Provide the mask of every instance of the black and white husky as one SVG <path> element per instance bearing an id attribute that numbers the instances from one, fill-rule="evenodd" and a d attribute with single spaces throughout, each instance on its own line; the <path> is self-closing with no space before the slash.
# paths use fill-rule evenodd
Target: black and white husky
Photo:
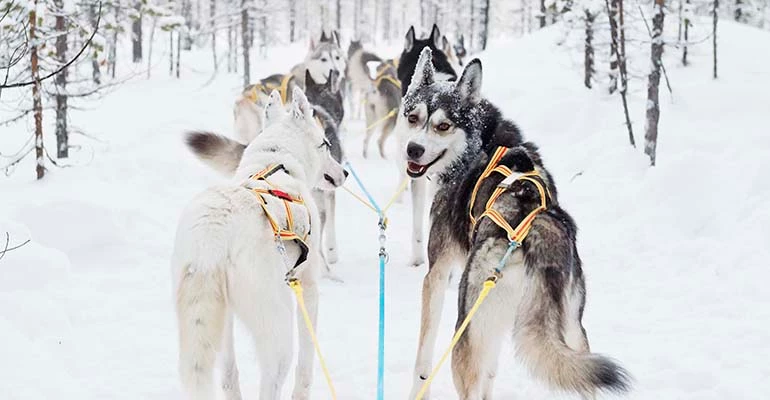
<path id="1" fill-rule="evenodd" d="M 306 302 L 313 325 L 316 320 L 318 301 L 317 279 L 320 263 L 318 248 L 320 241 L 311 228 L 321 223 L 310 192 L 313 187 L 332 189 L 345 183 L 344 169 L 333 159 L 323 131 L 315 121 L 311 107 L 301 90 L 294 89 L 292 105 L 285 111 L 277 91 L 271 94 L 266 105 L 264 130 L 244 151 L 234 177 L 229 183 L 210 188 L 195 197 L 183 212 L 178 226 L 172 261 L 172 271 L 180 341 L 179 370 L 183 386 L 190 399 L 215 399 L 213 368 L 218 358 L 222 366 L 221 386 L 227 400 L 241 399 L 233 342 L 233 317 L 237 316 L 253 336 L 260 368 L 260 400 L 278 399 L 292 363 L 295 319 L 291 291 L 284 281 L 288 271 L 294 269 L 304 288 Z M 293 399 L 307 399 L 311 384 L 314 355 L 312 342 L 301 316 L 298 316 L 299 351 Z M 286 241 L 284 254 L 278 249 L 274 231 L 263 205 L 280 225 L 286 228 L 289 206 L 293 211 L 293 226 L 298 235 L 307 235 L 308 253 L 297 243 Z M 280 166 L 265 180 L 252 179 L 252 175 L 271 166 Z M 281 196 L 302 197 L 306 205 L 284 203 Z M 251 191 L 258 189 L 271 191 L 260 197 Z M 215 140 L 215 136 L 202 137 Z"/>
<path id="2" fill-rule="evenodd" d="M 418 60 L 423 49 L 428 48 L 433 52 L 432 63 L 434 70 L 434 78 L 438 80 L 455 80 L 457 75 L 447 56 L 442 50 L 442 36 L 438 27 L 434 23 L 429 38 L 416 39 L 414 27 L 410 27 L 405 37 L 404 48 L 399 59 L 397 74 L 401 84 L 402 97 L 406 92 L 411 82 Z M 426 179 L 413 179 L 411 183 L 412 215 L 412 228 L 411 265 L 417 266 L 425 263 L 424 228 L 424 217 L 426 206 L 426 201 L 429 197 Z M 400 181 L 406 177 L 406 159 L 400 153 L 398 167 Z M 397 133 L 400 148 L 404 148 L 408 137 Z M 407 130 L 398 127 L 400 117 L 396 122 L 395 132 L 404 132 Z M 398 113 L 404 112 L 402 107 Z"/>
<path id="3" fill-rule="evenodd" d="M 491 399 L 501 345 L 506 338 L 513 336 L 518 355 L 535 375 L 555 388 L 575 392 L 590 399 L 597 390 L 627 391 L 629 378 L 624 369 L 610 359 L 590 352 L 587 336 L 581 322 L 585 301 L 585 282 L 576 245 L 576 227 L 574 221 L 559 205 L 553 180 L 544 167 L 535 145 L 523 142 L 517 126 L 502 117 L 500 111 L 480 96 L 482 69 L 478 58 L 469 63 L 456 83 L 436 80 L 430 49 L 424 49 L 403 102 L 399 125 L 405 129 L 408 143 L 404 149 L 408 162 L 407 172 L 413 179 L 432 173 L 437 189 L 431 209 L 431 226 L 428 246 L 429 270 L 423 283 L 421 327 L 414 376 L 413 399 L 430 373 L 443 300 L 453 262 L 465 262 L 459 292 L 457 327 L 462 322 L 478 297 L 483 285 L 507 250 L 509 242 L 505 232 L 489 219 L 482 219 L 473 228 L 469 215 L 471 193 L 490 156 L 498 146 L 510 147 L 500 162 L 516 174 L 536 170 L 551 194 L 543 200 L 533 182 L 514 181 L 492 207 L 512 226 L 516 226 L 543 201 L 547 201 L 547 210 L 536 215 L 529 234 L 506 262 L 496 286 L 473 318 L 452 354 L 452 367 L 455 386 L 461 399 Z M 474 205 L 474 215 L 480 215 L 493 191 L 503 180 L 502 176 L 494 175 L 481 183 Z"/>
<path id="4" fill-rule="evenodd" d="M 262 111 L 272 90 L 278 90 L 285 104 L 291 102 L 291 96 L 294 86 L 305 90 L 305 77 L 308 72 L 317 83 L 326 83 L 331 70 L 335 72 L 340 85 L 346 68 L 346 59 L 339 42 L 339 36 L 336 31 L 329 35 L 323 32 L 318 43 L 311 39 L 309 50 L 304 61 L 294 66 L 288 74 L 277 74 L 271 75 L 245 88 L 236 100 L 234 111 L 234 123 L 236 139 L 247 145 L 261 130 Z"/>

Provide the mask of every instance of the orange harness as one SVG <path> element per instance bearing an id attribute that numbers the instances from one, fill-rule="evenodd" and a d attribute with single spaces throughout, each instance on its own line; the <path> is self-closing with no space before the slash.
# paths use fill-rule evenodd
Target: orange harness
<path id="1" fill-rule="evenodd" d="M 485 169 L 475 184 L 470 200 L 469 213 L 472 226 L 475 230 L 476 225 L 482 218 L 487 217 L 500 227 L 506 231 L 509 241 L 517 247 L 521 245 L 531 229 L 533 221 L 539 213 L 547 209 L 547 198 L 551 197 L 538 172 L 534 170 L 514 176 L 510 168 L 504 165 L 499 165 L 500 161 L 509 149 L 501 145 L 495 151 Z M 525 180 L 534 184 L 540 195 L 541 204 L 533 210 L 514 228 L 507 222 L 500 212 L 492 208 L 496 200 L 517 180 Z M 473 208 L 475 204 L 477 193 L 482 181 L 495 172 L 502 174 L 506 179 L 497 186 L 487 202 L 483 213 L 476 218 L 473 214 Z"/>
<path id="2" fill-rule="evenodd" d="M 261 92 L 268 96 L 272 90 L 279 90 L 282 102 L 285 104 L 287 100 L 289 85 L 294 77 L 292 74 L 287 74 L 282 77 L 280 85 L 275 85 L 271 83 L 257 83 L 244 95 L 253 102 L 257 102 L 258 98 L 258 92 Z"/>
<path id="3" fill-rule="evenodd" d="M 267 218 L 276 239 L 280 241 L 285 241 L 292 240 L 300 246 L 301 253 L 294 266 L 295 267 L 299 265 L 306 260 L 309 252 L 309 247 L 306 242 L 307 238 L 310 233 L 309 227 L 307 232 L 302 238 L 297 234 L 294 228 L 294 219 L 290 204 L 298 204 L 304 206 L 309 217 L 310 213 L 304 200 L 298 196 L 293 196 L 288 193 L 275 188 L 266 178 L 280 170 L 286 170 L 282 164 L 274 164 L 250 176 L 249 180 L 263 181 L 270 187 L 269 189 L 257 188 L 246 186 L 248 190 L 255 194 Z M 277 220 L 270 212 L 267 207 L 267 202 L 263 195 L 270 195 L 283 201 L 286 212 L 287 228 L 283 229 L 279 224 Z"/>

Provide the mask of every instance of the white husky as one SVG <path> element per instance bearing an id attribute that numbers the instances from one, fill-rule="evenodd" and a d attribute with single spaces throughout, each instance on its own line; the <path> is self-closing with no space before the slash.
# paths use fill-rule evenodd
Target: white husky
<path id="1" fill-rule="evenodd" d="M 342 168 L 331 156 L 323 131 L 313 119 L 311 107 L 301 89 L 294 89 L 292 103 L 286 111 L 277 92 L 271 93 L 265 108 L 265 129 L 245 150 L 233 180 L 229 184 L 210 188 L 194 198 L 184 211 L 178 227 L 172 263 L 180 342 L 179 369 L 183 386 L 191 399 L 215 399 L 213 368 L 218 357 L 221 363 L 221 386 L 228 400 L 241 399 L 233 342 L 233 316 L 237 316 L 254 337 L 261 376 L 260 400 L 278 399 L 292 362 L 294 321 L 291 290 L 285 283 L 286 272 L 291 271 L 302 283 L 311 319 L 315 325 L 318 303 L 317 278 L 320 262 L 318 234 L 305 238 L 310 250 L 308 255 L 296 242 L 285 241 L 285 256 L 279 252 L 273 230 L 258 196 L 249 189 L 278 189 L 288 195 L 304 199 L 307 208 L 299 204 L 283 202 L 279 195 L 263 194 L 267 210 L 283 228 L 287 227 L 287 207 L 292 208 L 294 231 L 300 235 L 309 235 L 312 227 L 321 227 L 311 191 L 315 187 L 330 190 L 344 183 L 345 175 Z M 313 346 L 307 330 L 299 316 L 299 350 L 293 399 L 307 399 L 312 380 Z M 251 175 L 275 165 L 283 165 L 270 175 L 268 181 L 251 179 Z M 304 254 L 308 256 L 305 262 L 295 266 Z"/>

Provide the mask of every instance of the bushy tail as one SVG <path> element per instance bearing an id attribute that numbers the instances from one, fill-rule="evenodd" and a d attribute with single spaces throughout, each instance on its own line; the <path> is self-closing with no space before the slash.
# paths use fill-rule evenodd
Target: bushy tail
<path id="1" fill-rule="evenodd" d="M 192 152 L 203 162 L 214 169 L 226 175 L 232 175 L 238 167 L 245 149 L 246 145 L 224 136 L 209 132 L 197 131 L 187 132 L 185 136 L 185 142 Z"/>
<path id="2" fill-rule="evenodd" d="M 571 348 L 565 343 L 563 332 L 565 314 L 556 299 L 562 298 L 562 288 L 550 283 L 546 276 L 547 270 L 539 270 L 530 275 L 532 281 L 522 300 L 514 334 L 518 355 L 529 367 L 533 374 L 560 389 L 577 392 L 590 399 L 597 390 L 616 392 L 627 392 L 630 387 L 630 377 L 627 371 L 610 358 L 588 352 L 586 343 L 586 351 L 578 351 Z"/>
<path id="3" fill-rule="evenodd" d="M 208 270 L 196 269 L 194 265 L 189 265 L 182 271 L 176 295 L 176 304 L 179 333 L 179 371 L 183 386 L 193 400 L 214 399 L 213 372 L 217 353 L 221 348 L 226 312 L 226 283 L 223 271 L 216 269 Z"/>

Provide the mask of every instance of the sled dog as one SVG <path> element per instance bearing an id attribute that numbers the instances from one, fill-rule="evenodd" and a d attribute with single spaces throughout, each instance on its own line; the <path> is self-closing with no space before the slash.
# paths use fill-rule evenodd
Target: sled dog
<path id="1" fill-rule="evenodd" d="M 478 297 L 486 280 L 496 278 L 496 285 L 471 321 L 452 354 L 453 379 L 460 399 L 491 399 L 501 346 L 505 338 L 513 337 L 517 354 L 535 376 L 557 389 L 578 393 L 585 398 L 593 398 L 595 392 L 602 390 L 622 392 L 629 388 L 629 375 L 613 360 L 591 352 L 582 320 L 586 294 L 584 276 L 576 245 L 576 225 L 568 213 L 559 206 L 556 188 L 534 144 L 523 141 L 517 126 L 502 117 L 500 111 L 480 95 L 482 68 L 478 58 L 469 62 L 457 82 L 438 81 L 431 60 L 431 49 L 425 48 L 422 52 L 398 118 L 408 140 L 406 148 L 407 174 L 415 179 L 431 173 L 437 187 L 430 214 L 431 225 L 428 247 L 429 269 L 423 282 L 421 324 L 412 395 L 416 395 L 431 371 L 438 326 L 452 263 L 465 262 L 458 297 L 457 328 L 461 324 Z M 529 228 L 497 275 L 493 270 L 508 248 L 512 235 L 505 227 Z M 483 176 L 489 166 L 501 168 Z"/>
<path id="2" fill-rule="evenodd" d="M 346 80 L 349 86 L 350 92 L 348 97 L 351 113 L 353 118 L 361 118 L 366 93 L 370 90 L 372 80 L 368 63 L 382 63 L 382 59 L 373 53 L 364 50 L 363 46 L 360 40 L 352 40 L 348 48 L 347 59 L 347 67 L 345 73 Z"/>
<path id="3" fill-rule="evenodd" d="M 233 317 L 240 319 L 253 337 L 260 369 L 260 400 L 278 399 L 292 362 L 294 328 L 291 289 L 284 283 L 287 276 L 301 279 L 311 320 L 315 325 L 318 303 L 317 277 L 320 259 L 318 252 L 319 240 L 311 228 L 319 225 L 319 217 L 310 192 L 313 186 L 330 190 L 343 184 L 345 177 L 343 169 L 332 157 L 329 144 L 313 116 L 311 107 L 301 90 L 294 88 L 292 104 L 285 110 L 277 90 L 271 93 L 266 104 L 264 130 L 244 151 L 234 177 L 229 183 L 207 189 L 193 199 L 183 212 L 178 226 L 172 260 L 172 270 L 179 336 L 179 371 L 183 387 L 190 399 L 214 399 L 217 395 L 214 385 L 213 368 L 218 358 L 221 364 L 221 386 L 227 399 L 241 399 L 233 339 Z M 306 399 L 312 382 L 313 346 L 307 329 L 298 314 L 299 351 L 293 393 L 293 399 Z M 217 147 L 220 142 L 197 144 L 202 147 Z M 278 242 L 284 245 L 283 252 L 279 250 Z"/>
<path id="4" fill-rule="evenodd" d="M 370 88 L 366 94 L 366 134 L 363 147 L 363 155 L 365 159 L 368 155 L 369 142 L 375 131 L 381 131 L 380 136 L 377 141 L 378 149 L 380 157 L 385 158 L 385 143 L 395 127 L 396 116 L 401 100 L 401 84 L 397 77 L 397 60 L 386 60 L 377 67 L 375 79 L 371 83 Z"/>

